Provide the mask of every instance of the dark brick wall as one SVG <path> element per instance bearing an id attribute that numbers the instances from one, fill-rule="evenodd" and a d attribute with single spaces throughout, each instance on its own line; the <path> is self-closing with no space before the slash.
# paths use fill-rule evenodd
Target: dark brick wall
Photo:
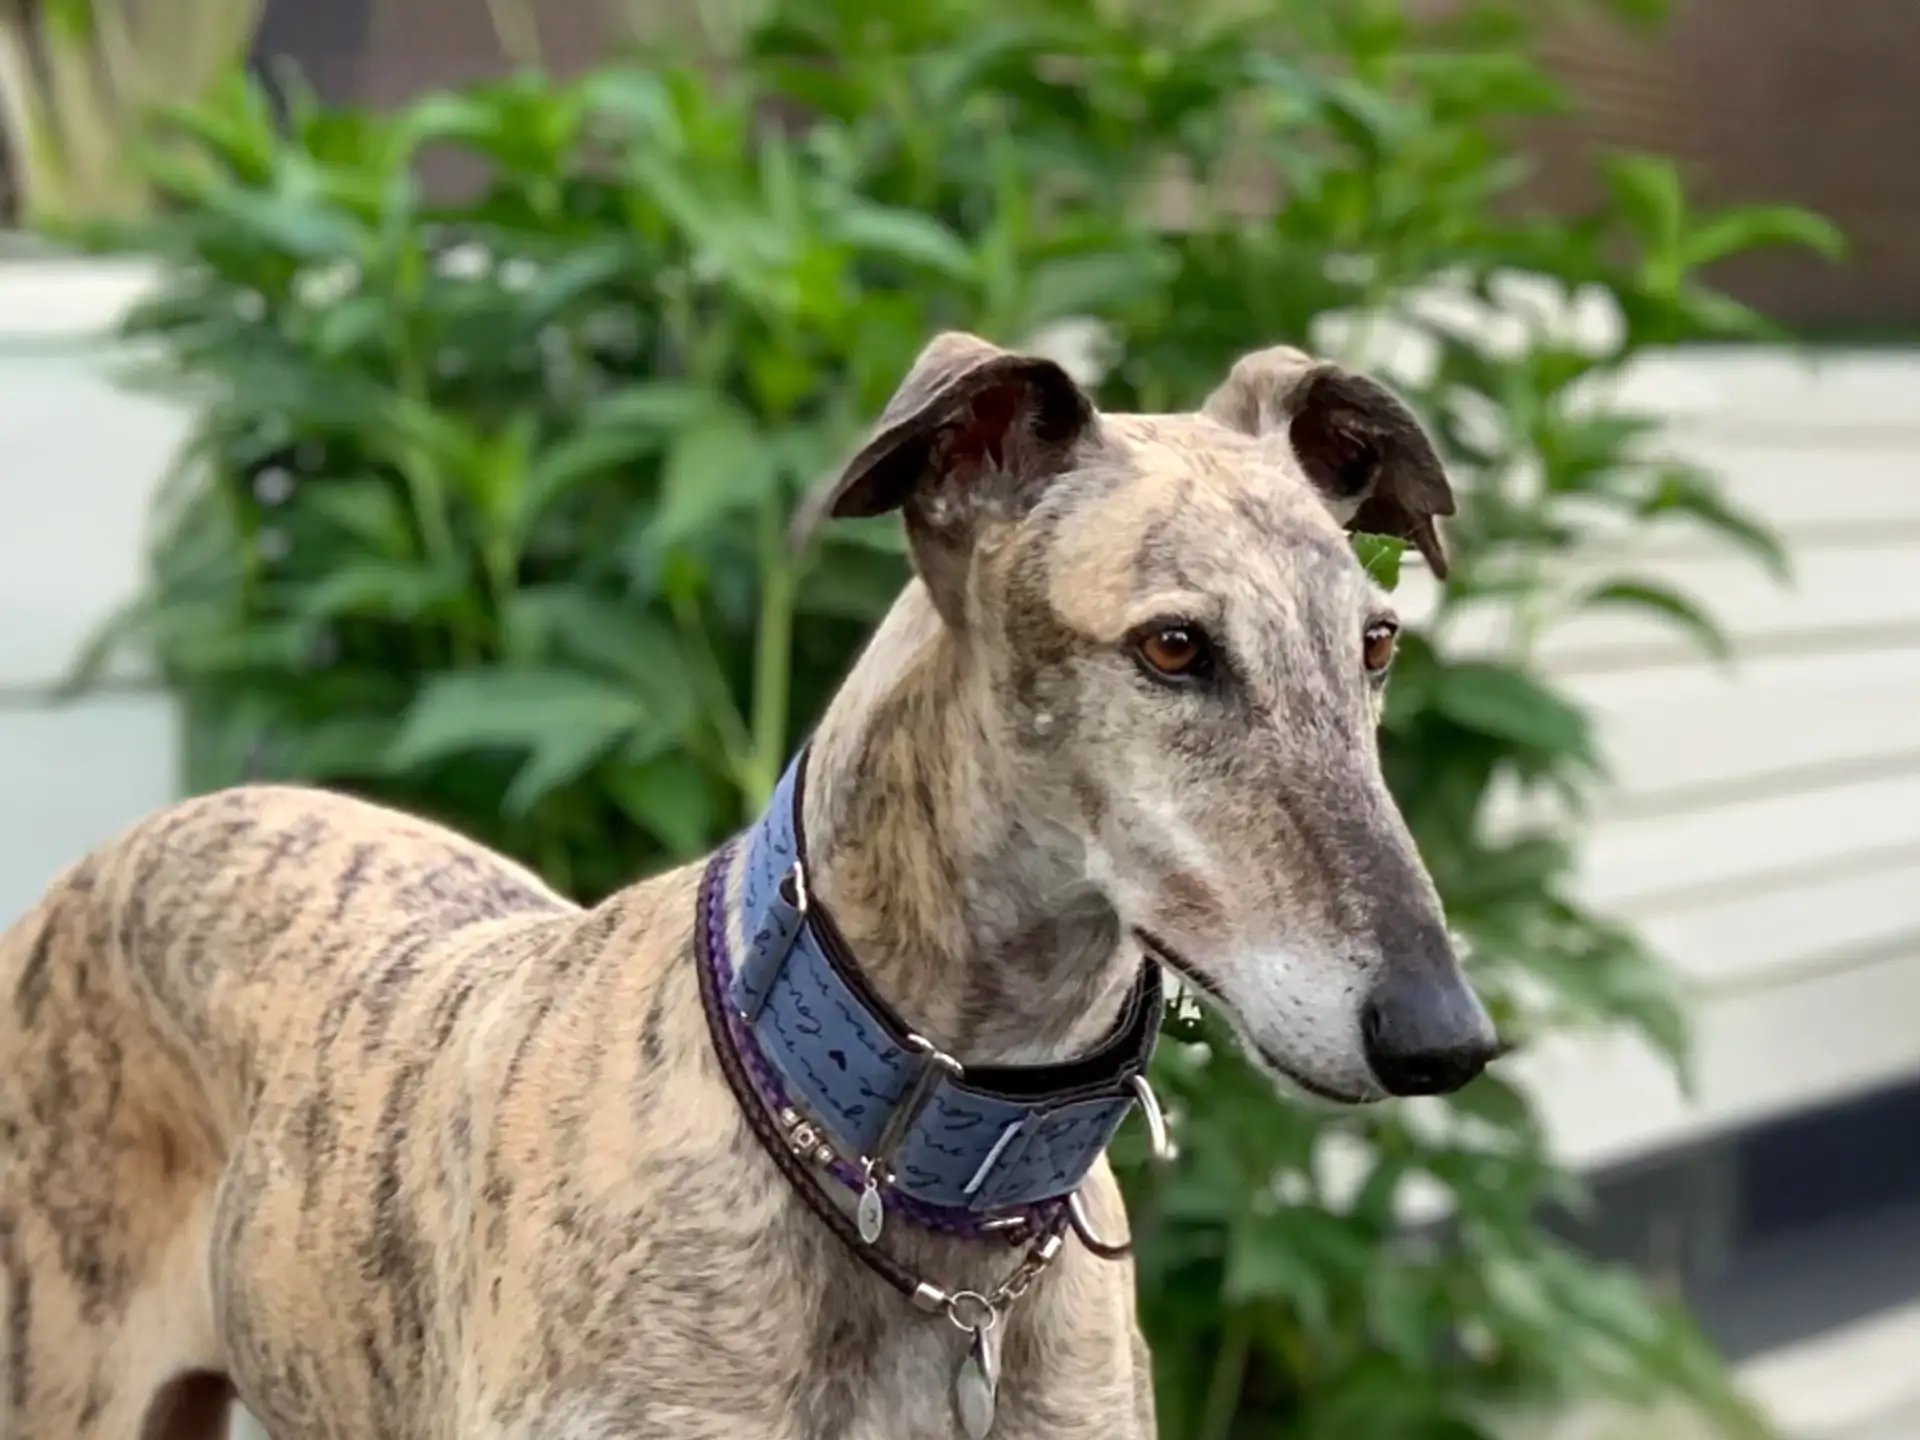
<path id="1" fill-rule="evenodd" d="M 1543 128 L 1532 140 L 1543 166 L 1528 200 L 1553 208 L 1578 203 L 1591 193 L 1587 156 L 1597 148 L 1640 148 L 1678 156 L 1701 202 L 1792 201 L 1818 209 L 1843 225 L 1855 247 L 1848 263 L 1838 266 L 1795 254 L 1760 255 L 1731 263 L 1717 278 L 1742 298 L 1787 322 L 1805 326 L 1904 329 L 1920 326 L 1920 102 L 1920 0 L 1674 0 L 1674 22 L 1652 40 L 1597 21 L 1565 25 L 1550 38 L 1545 56 L 1584 99 L 1578 121 Z M 390 106 L 427 89 L 504 72 L 487 0 L 269 0 L 257 58 L 289 57 L 328 98 Z M 590 63 L 621 35 L 620 6 L 681 14 L 699 0 L 528 0 L 538 12 L 542 53 L 563 74 Z"/>
<path id="2" fill-rule="evenodd" d="M 428 90 L 503 74 L 511 67 L 499 44 L 488 0 L 270 0 L 256 54 L 265 61 L 278 54 L 294 58 L 322 95 L 388 107 Z M 611 47 L 624 32 L 618 0 L 511 0 L 538 14 L 538 38 L 544 63 L 559 73 L 574 73 Z"/>
<path id="3" fill-rule="evenodd" d="M 1675 0 L 1673 23 L 1652 43 L 1594 23 L 1562 30 L 1548 47 L 1549 62 L 1570 79 L 1586 103 L 1581 121 L 1538 137 L 1544 169 L 1536 194 L 1550 205 L 1575 201 L 1585 193 L 1589 173 L 1580 158 L 1594 147 L 1638 148 L 1677 156 L 1701 202 L 1790 201 L 1816 209 L 1841 224 L 1854 245 L 1848 262 L 1840 266 L 1785 253 L 1735 261 L 1717 279 L 1775 317 L 1801 325 L 1904 328 L 1920 325 L 1920 128 L 1920 0 Z"/>

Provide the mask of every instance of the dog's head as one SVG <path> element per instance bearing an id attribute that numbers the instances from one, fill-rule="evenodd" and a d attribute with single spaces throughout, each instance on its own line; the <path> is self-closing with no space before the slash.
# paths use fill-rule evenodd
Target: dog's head
<path id="1" fill-rule="evenodd" d="M 1087 871 L 1127 927 L 1227 1010 L 1258 1056 L 1307 1089 L 1343 1101 L 1453 1090 L 1482 1070 L 1496 1043 L 1485 1011 L 1463 979 L 1435 890 L 1382 778 L 1374 732 L 1397 630 L 1392 605 L 1351 552 L 1346 529 L 1404 536 L 1445 574 L 1433 517 L 1453 513 L 1451 490 L 1431 443 L 1406 407 L 1376 382 L 1285 348 L 1243 358 L 1196 414 L 1102 415 L 1059 365 L 951 333 L 929 345 L 888 406 L 872 438 L 814 503 L 812 515 L 863 516 L 902 510 L 916 568 L 983 698 L 986 747 L 1033 824 L 1074 836 Z"/>

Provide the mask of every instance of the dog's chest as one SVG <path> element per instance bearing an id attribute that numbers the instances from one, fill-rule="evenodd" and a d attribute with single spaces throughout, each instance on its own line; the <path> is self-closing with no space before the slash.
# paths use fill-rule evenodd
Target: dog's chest
<path id="1" fill-rule="evenodd" d="M 807 1398 L 802 1411 L 802 1432 L 806 1440 L 893 1440 L 897 1437 L 937 1437 L 941 1440 L 960 1435 L 953 1408 L 953 1383 L 966 1349 L 966 1336 L 942 1322 L 920 1322 L 868 1340 L 861 1348 L 838 1352 L 831 1340 L 821 1348 L 819 1371 L 802 1379 Z"/>
<path id="2" fill-rule="evenodd" d="M 842 1349 L 828 1337 L 820 1348 L 821 1369 L 804 1381 L 799 1430 L 802 1440 L 964 1440 L 956 1409 L 956 1382 L 969 1349 L 968 1335 L 942 1320 L 918 1316 L 857 1348 Z M 998 1388 L 990 1440 L 1151 1440 L 1140 1432 L 1128 1374 L 1104 1370 L 1092 1384 L 1071 1375 L 1029 1345 L 1006 1357 Z M 1076 1343 L 1063 1335 L 1057 1348 L 1071 1352 Z"/>

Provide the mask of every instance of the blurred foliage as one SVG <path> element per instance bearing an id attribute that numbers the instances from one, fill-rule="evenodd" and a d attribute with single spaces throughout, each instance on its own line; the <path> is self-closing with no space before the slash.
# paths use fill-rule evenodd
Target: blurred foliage
<path id="1" fill-rule="evenodd" d="M 934 330 L 963 325 L 1009 344 L 1090 315 L 1105 325 L 1109 408 L 1192 406 L 1244 351 L 1286 338 L 1391 367 L 1447 448 L 1464 492 L 1454 581 L 1403 648 L 1381 741 L 1389 774 L 1507 1035 L 1525 1045 L 1547 1030 L 1625 1024 L 1679 1059 L 1684 1029 L 1666 975 L 1629 932 L 1574 899 L 1565 815 L 1602 776 L 1586 717 L 1542 679 L 1532 649 L 1555 625 L 1599 607 L 1650 615 L 1716 647 L 1721 637 L 1689 598 L 1597 563 L 1651 526 L 1694 526 L 1779 567 L 1778 548 L 1701 474 L 1660 454 L 1655 424 L 1610 399 L 1609 382 L 1647 346 L 1771 330 L 1702 280 L 1702 266 L 1760 243 L 1838 245 L 1827 226 L 1793 210 L 1693 211 L 1665 160 L 1612 155 L 1599 208 L 1550 220 L 1520 204 L 1523 124 L 1564 104 L 1528 56 L 1529 6 L 1465 0 L 1422 24 L 1383 0 L 1167 7 L 1068 0 L 783 0 L 770 4 L 725 76 L 665 59 L 556 84 L 527 75 L 371 115 L 270 99 L 236 79 L 210 103 L 174 115 L 148 170 L 170 202 L 163 219 L 114 238 L 165 259 L 165 284 L 127 325 L 157 381 L 193 398 L 202 418 L 159 516 L 153 589 L 100 642 L 146 648 L 190 707 L 194 788 L 257 776 L 325 782 L 433 814 L 528 860 L 583 899 L 710 846 L 751 816 L 905 573 L 891 526 L 842 525 L 802 559 L 782 544 L 794 499 L 829 473 Z M 1147 1173 L 1131 1130 L 1118 1148 L 1137 1216 L 1142 1294 L 1168 1434 L 1472 1440 L 1503 1406 L 1584 1396 L 1688 1400 L 1738 1435 L 1758 1428 L 1687 1319 L 1535 1227 L 1539 1206 L 1572 1195 L 1522 1094 L 1492 1075 L 1451 1101 L 1338 1116 L 1278 1100 L 1207 1019 L 1181 1013 L 1159 1065 L 1185 1154 L 1170 1173 Z M 415 162 L 446 147 L 478 160 L 479 181 L 451 201 L 423 194 Z M 1452 1219 L 1410 1230 L 1401 1209 L 1415 1186 L 1438 1187 Z M 1500 795 L 1547 796 L 1558 809 L 1530 826 L 1499 820 Z M 1539 298 L 1600 317 L 1583 328 L 1534 310 Z M 1362 541 L 1389 579 L 1397 552 Z"/>

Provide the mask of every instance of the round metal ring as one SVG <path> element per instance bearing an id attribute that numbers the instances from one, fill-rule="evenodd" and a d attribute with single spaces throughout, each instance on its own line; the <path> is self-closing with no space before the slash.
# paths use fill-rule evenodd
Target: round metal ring
<path id="1" fill-rule="evenodd" d="M 986 1296 L 971 1290 L 961 1290 L 952 1293 L 947 1299 L 945 1309 L 950 1322 L 963 1331 L 977 1333 L 993 1328 L 999 1320 L 999 1314 L 992 1301 Z"/>
<path id="2" fill-rule="evenodd" d="M 1130 1255 L 1132 1247 L 1130 1240 L 1117 1243 L 1104 1241 L 1094 1232 L 1079 1191 L 1075 1191 L 1067 1201 L 1068 1220 L 1076 1236 L 1091 1253 L 1102 1259 L 1117 1260 Z"/>

